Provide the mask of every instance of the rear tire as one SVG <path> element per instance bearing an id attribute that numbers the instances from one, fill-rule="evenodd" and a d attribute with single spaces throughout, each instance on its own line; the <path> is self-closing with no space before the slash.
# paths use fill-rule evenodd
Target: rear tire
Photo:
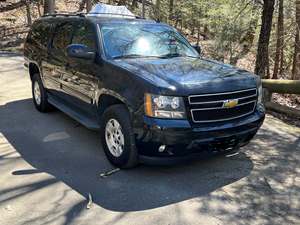
<path id="1" fill-rule="evenodd" d="M 105 153 L 109 161 L 115 166 L 121 168 L 130 168 L 135 167 L 138 163 L 138 154 L 137 149 L 135 143 L 135 138 L 132 127 L 129 113 L 127 109 L 124 105 L 118 104 L 109 107 L 104 113 L 102 118 L 100 130 L 101 140 L 103 147 Z"/>
<path id="2" fill-rule="evenodd" d="M 47 93 L 45 88 L 44 87 L 39 74 L 34 74 L 32 78 L 32 91 L 33 101 L 35 106 L 37 110 L 44 113 L 50 111 L 51 107 L 47 100 Z"/>

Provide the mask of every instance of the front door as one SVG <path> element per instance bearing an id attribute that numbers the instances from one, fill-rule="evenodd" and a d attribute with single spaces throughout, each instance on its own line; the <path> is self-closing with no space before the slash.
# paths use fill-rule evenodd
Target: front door
<path id="1" fill-rule="evenodd" d="M 95 95 L 98 85 L 98 79 L 96 79 L 96 75 L 101 70 L 95 60 L 86 59 L 74 58 L 69 57 L 66 66 L 66 72 L 62 76 L 62 91 L 69 95 L 68 100 L 73 105 L 78 108 L 85 113 L 95 115 L 96 111 L 94 101 Z M 96 43 L 97 38 L 96 31 L 93 26 L 86 21 L 81 21 L 74 26 L 74 32 L 72 40 L 72 44 L 82 44 L 87 46 L 90 51 L 97 52 Z"/>

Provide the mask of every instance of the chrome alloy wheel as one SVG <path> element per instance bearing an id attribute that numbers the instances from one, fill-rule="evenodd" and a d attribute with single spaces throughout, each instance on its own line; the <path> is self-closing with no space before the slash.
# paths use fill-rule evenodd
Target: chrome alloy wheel
<path id="1" fill-rule="evenodd" d="M 41 91 L 39 85 L 37 81 L 34 82 L 34 87 L 33 91 L 35 102 L 36 100 L 37 105 L 40 105 L 41 103 Z"/>
<path id="2" fill-rule="evenodd" d="M 122 154 L 124 150 L 124 135 L 122 131 L 121 125 L 119 123 L 116 119 L 110 119 L 107 123 L 105 129 L 105 137 L 107 146 L 111 154 L 116 157 L 120 157 Z"/>

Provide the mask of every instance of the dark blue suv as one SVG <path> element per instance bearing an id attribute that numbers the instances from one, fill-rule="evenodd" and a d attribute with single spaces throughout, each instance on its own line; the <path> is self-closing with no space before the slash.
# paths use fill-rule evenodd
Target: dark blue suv
<path id="1" fill-rule="evenodd" d="M 193 46 L 178 32 L 174 28 L 162 23 L 136 18 L 122 18 L 109 16 L 63 15 L 56 14 L 43 17 L 34 23 L 25 43 L 24 53 L 32 84 L 33 101 L 38 111 L 45 112 L 54 106 L 89 128 L 99 130 L 104 150 L 110 162 L 118 167 L 127 168 L 135 166 L 139 161 L 175 161 L 197 156 L 205 152 L 226 152 L 235 150 L 249 142 L 262 124 L 265 116 L 265 111 L 262 100 L 261 78 L 247 71 L 201 57 L 199 46 Z"/>

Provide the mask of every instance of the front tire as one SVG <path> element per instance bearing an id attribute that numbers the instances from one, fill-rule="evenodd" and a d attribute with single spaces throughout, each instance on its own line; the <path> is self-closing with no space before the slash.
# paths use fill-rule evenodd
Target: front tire
<path id="1" fill-rule="evenodd" d="M 138 164 L 138 155 L 135 143 L 135 138 L 132 127 L 129 113 L 126 107 L 120 104 L 121 105 L 114 105 L 110 107 L 104 112 L 100 130 L 101 140 L 105 153 L 108 159 L 111 163 L 117 167 L 122 168 L 132 168 Z"/>
<path id="2" fill-rule="evenodd" d="M 45 88 L 44 87 L 39 74 L 34 74 L 32 78 L 32 91 L 33 101 L 35 106 L 38 111 L 43 112 L 47 112 L 49 111 L 51 107 L 47 100 L 47 93 Z"/>

